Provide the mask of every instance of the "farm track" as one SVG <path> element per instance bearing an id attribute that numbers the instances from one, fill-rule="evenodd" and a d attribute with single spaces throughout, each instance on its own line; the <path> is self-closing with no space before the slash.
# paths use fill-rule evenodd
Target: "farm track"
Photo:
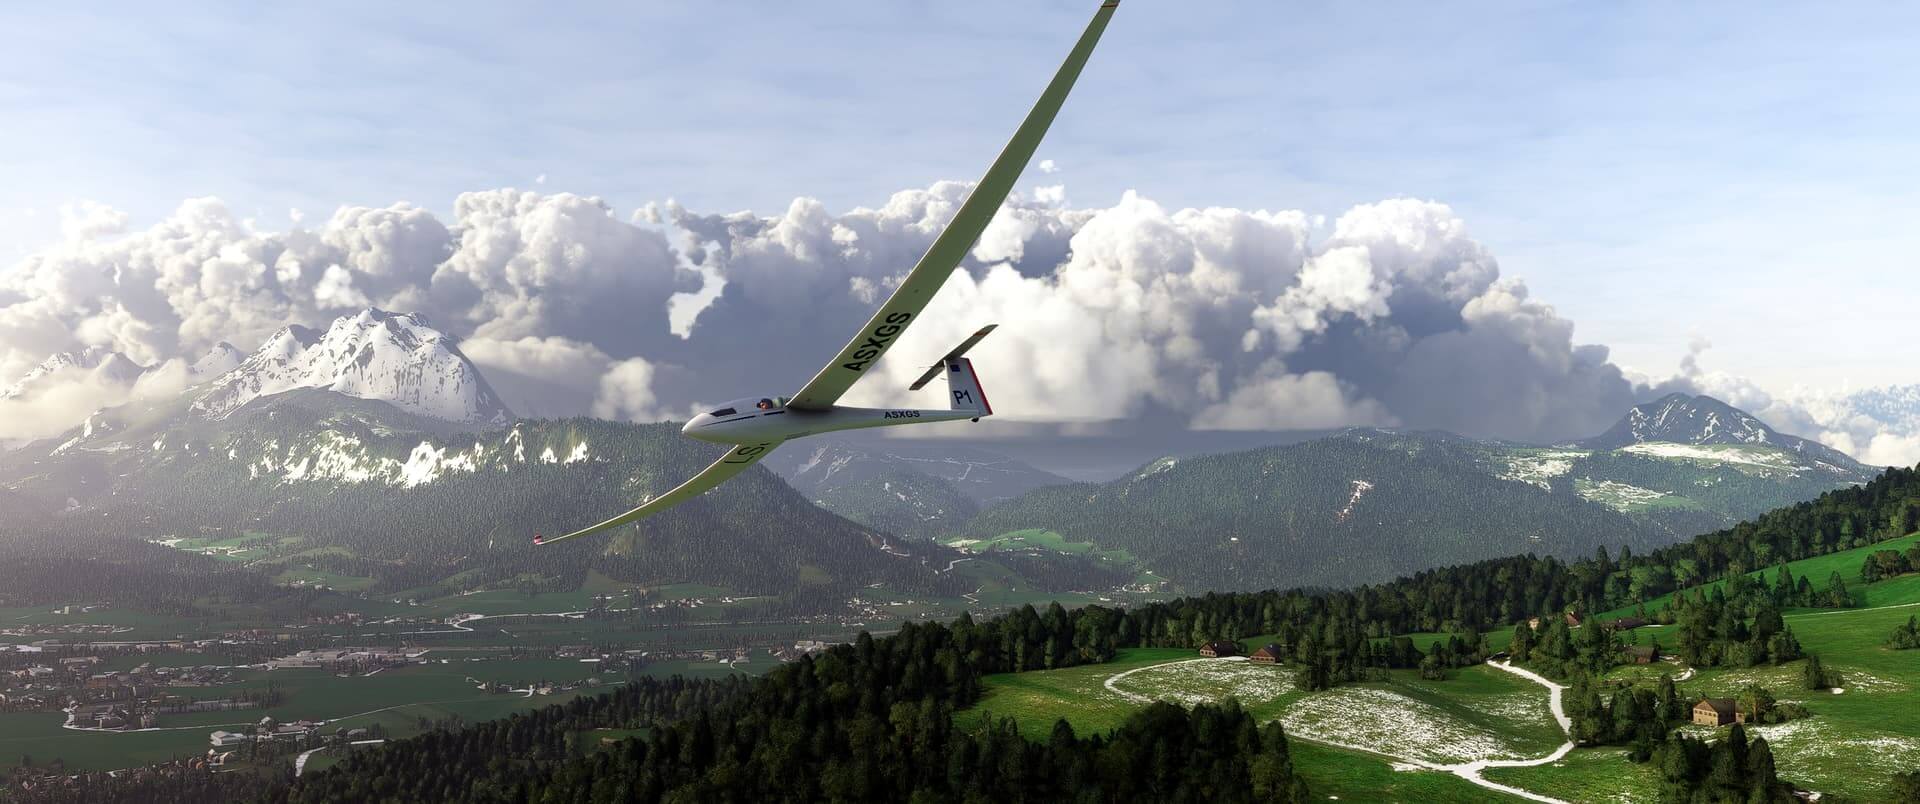
<path id="1" fill-rule="evenodd" d="M 1552 804 L 1571 804 L 1565 801 L 1486 779 L 1480 774 L 1489 768 L 1530 767 L 1548 764 L 1562 760 L 1576 746 L 1570 737 L 1571 721 L 1565 712 L 1562 698 L 1566 687 L 1555 683 L 1531 671 L 1498 662 L 1486 662 L 1491 666 L 1541 685 L 1548 689 L 1551 714 L 1563 733 L 1570 738 L 1552 752 L 1539 758 L 1524 760 L 1478 760 L 1464 763 L 1444 764 L 1396 756 L 1381 751 L 1331 743 L 1295 736 L 1300 739 L 1349 750 L 1357 749 L 1403 765 L 1449 773 L 1477 786 L 1530 800 Z M 1224 657 L 1191 659 L 1133 668 L 1110 676 L 1103 683 L 1104 688 L 1127 700 L 1137 703 L 1151 703 L 1151 697 L 1119 689 L 1117 682 L 1140 671 L 1201 662 L 1247 661 L 1246 657 Z"/>

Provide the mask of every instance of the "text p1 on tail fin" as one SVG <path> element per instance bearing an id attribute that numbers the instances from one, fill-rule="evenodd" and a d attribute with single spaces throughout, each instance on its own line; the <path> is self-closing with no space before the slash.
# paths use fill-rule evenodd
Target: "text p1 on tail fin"
<path id="1" fill-rule="evenodd" d="M 975 421 L 982 417 L 992 415 L 993 410 L 969 358 L 960 357 L 945 361 L 952 410 L 976 412 Z"/>

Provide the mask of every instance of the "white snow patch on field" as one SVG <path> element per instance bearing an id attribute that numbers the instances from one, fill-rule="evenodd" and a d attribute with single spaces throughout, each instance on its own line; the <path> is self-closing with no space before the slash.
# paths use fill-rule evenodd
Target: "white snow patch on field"
<path id="1" fill-rule="evenodd" d="M 1232 696 L 1247 705 L 1269 702 L 1295 689 L 1291 671 L 1286 668 L 1252 663 L 1239 657 L 1191 660 L 1146 667 L 1115 675 L 1105 685 L 1107 689 L 1134 703 L 1162 700 L 1189 706 L 1205 703 L 1218 703 Z"/>
<path id="2" fill-rule="evenodd" d="M 1718 690 L 1732 692 L 1749 685 L 1757 685 L 1774 689 L 1794 689 L 1799 687 L 1804 668 L 1797 663 L 1776 667 L 1764 667 L 1723 672 L 1706 679 Z M 1843 665 L 1828 667 L 1841 676 L 1847 694 L 1870 694 L 1905 691 L 1910 687 L 1904 682 L 1878 676 Z"/>
<path id="3" fill-rule="evenodd" d="M 1525 757 L 1499 736 L 1459 721 L 1435 706 L 1391 691 L 1374 688 L 1343 687 L 1309 696 L 1291 705 L 1281 721 L 1289 733 L 1318 742 L 1433 763 L 1449 763 L 1502 759 L 1516 760 Z"/>
<path id="4" fill-rule="evenodd" d="M 1833 728 L 1830 720 L 1816 716 L 1778 724 L 1747 727 L 1748 740 L 1763 735 L 1771 746 L 1778 764 L 1783 768 L 1835 768 L 1864 765 L 1888 774 L 1909 769 L 1920 762 L 1920 739 L 1884 733 L 1847 734 Z M 1713 741 L 1724 738 L 1727 730 L 1694 726 L 1682 726 L 1692 736 Z"/>
<path id="5" fill-rule="evenodd" d="M 1536 725 L 1552 728 L 1557 727 L 1549 708 L 1546 694 L 1529 693 L 1492 696 L 1464 696 L 1460 699 L 1463 704 L 1475 710 L 1515 724 Z"/>

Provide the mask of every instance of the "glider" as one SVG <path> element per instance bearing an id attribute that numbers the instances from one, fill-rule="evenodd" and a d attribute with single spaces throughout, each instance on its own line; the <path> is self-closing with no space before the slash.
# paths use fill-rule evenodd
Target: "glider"
<path id="1" fill-rule="evenodd" d="M 535 536 L 534 544 L 548 544 L 633 523 L 704 493 L 747 469 L 786 441 L 830 431 L 983 418 L 993 411 L 965 352 L 995 327 L 984 327 L 936 363 L 909 390 L 918 390 L 942 373 L 948 378 L 951 408 L 944 410 L 854 408 L 835 404 L 874 365 L 924 309 L 973 246 L 1011 190 L 1059 110 L 1117 6 L 1119 0 L 1109 0 L 1102 5 L 1028 115 L 946 227 L 897 288 L 844 348 L 792 397 L 772 396 L 735 400 L 693 417 L 682 430 L 693 439 L 732 445 L 731 449 L 699 474 L 662 495 L 647 500 L 634 509 L 572 533 L 549 539 Z"/>

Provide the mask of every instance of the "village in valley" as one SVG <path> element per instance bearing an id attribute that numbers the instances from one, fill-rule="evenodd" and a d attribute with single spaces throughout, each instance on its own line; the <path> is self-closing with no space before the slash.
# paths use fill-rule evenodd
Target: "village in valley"
<path id="1" fill-rule="evenodd" d="M 604 595 L 583 611 L 521 616 L 511 612 L 432 614 L 407 610 L 377 618 L 358 612 L 318 615 L 280 626 L 254 625 L 205 633 L 207 622 L 154 622 L 154 617 L 93 604 L 13 612 L 16 623 L 1 630 L 0 669 L 0 721 L 7 735 L 39 733 L 34 741 L 8 740 L 19 759 L 8 775 L 22 790 L 69 783 L 88 773 L 169 774 L 293 760 L 297 769 L 332 763 L 351 750 L 432 728 L 498 716 L 588 694 L 642 675 L 678 673 L 705 676 L 761 671 L 827 649 L 829 642 L 809 636 L 820 628 L 799 622 L 778 630 L 800 638 L 747 633 L 728 648 L 690 646 L 673 635 L 629 630 L 612 642 L 602 625 L 630 620 Z M 530 639 L 487 622 L 529 622 L 546 626 Z M 698 611 L 697 601 L 656 601 L 649 610 Z M 850 608 L 848 618 L 870 619 L 887 614 L 882 606 Z M 156 626 L 201 631 L 156 636 Z M 590 636 L 594 643 L 561 641 Z"/>

